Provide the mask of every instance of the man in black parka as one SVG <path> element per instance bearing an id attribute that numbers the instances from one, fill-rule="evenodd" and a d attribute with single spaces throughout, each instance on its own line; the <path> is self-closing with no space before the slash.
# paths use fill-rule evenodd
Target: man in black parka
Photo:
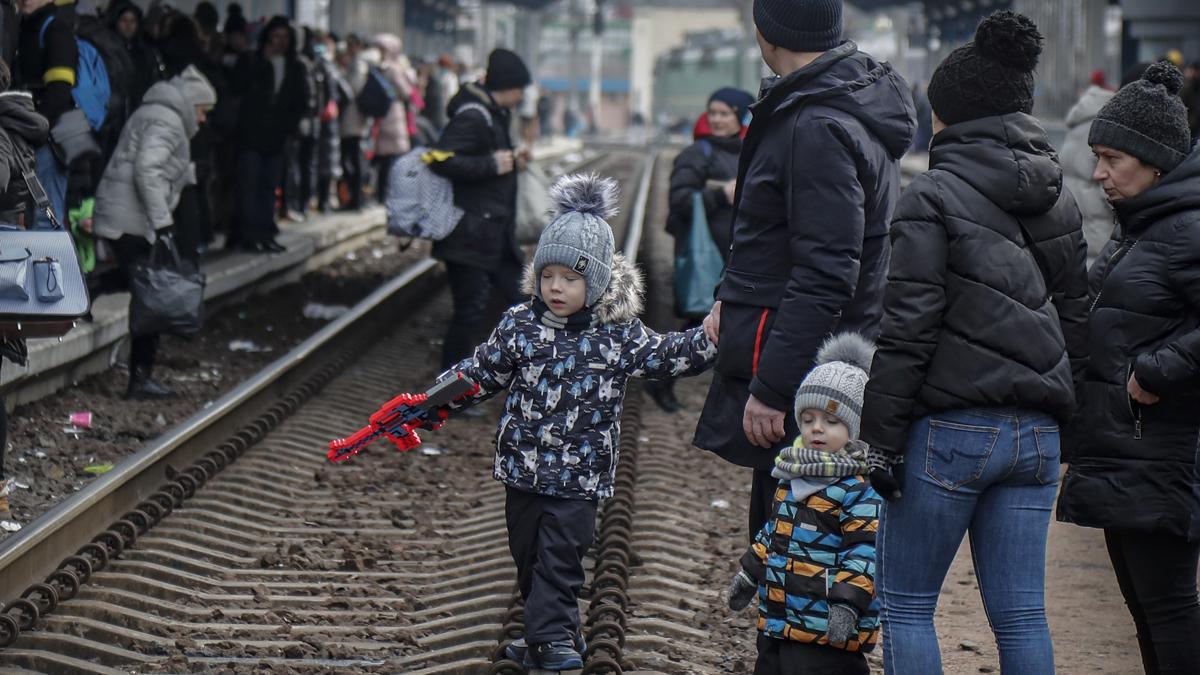
<path id="1" fill-rule="evenodd" d="M 519 55 L 501 48 L 490 53 L 485 83 L 467 83 L 451 100 L 448 106 L 449 121 L 438 141 L 431 170 L 453 181 L 455 204 L 465 213 L 453 232 L 433 246 L 433 255 L 446 263 L 455 310 L 443 346 L 442 366 L 446 369 L 471 353 L 489 322 L 486 314 L 492 289 L 497 288 L 509 306 L 525 299 L 519 288 L 524 257 L 515 236 L 518 171 L 523 169 L 527 156 L 514 154 L 509 131 L 512 110 L 522 102 L 524 89 L 531 81 L 531 75 Z"/>
<path id="2" fill-rule="evenodd" d="M 900 192 L 899 159 L 908 147 L 915 129 L 915 114 L 908 84 L 887 64 L 878 62 L 841 37 L 841 0 L 755 0 L 754 16 L 764 60 L 779 77 L 765 80 L 740 157 L 729 263 L 717 292 L 717 326 L 720 344 L 715 375 L 693 442 L 733 463 L 754 469 L 748 526 L 751 538 L 768 517 L 776 480 L 769 475 L 776 454 L 798 433 L 790 411 L 794 391 L 812 366 L 817 349 L 832 332 L 855 331 L 872 340 L 877 333 L 889 259 L 888 223 Z"/>

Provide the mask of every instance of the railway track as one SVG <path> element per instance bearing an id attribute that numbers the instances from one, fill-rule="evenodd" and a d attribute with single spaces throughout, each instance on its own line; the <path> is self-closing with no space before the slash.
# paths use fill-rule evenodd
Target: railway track
<path id="1" fill-rule="evenodd" d="M 493 421 L 458 421 L 409 454 L 377 451 L 334 469 L 323 462 L 325 441 L 353 430 L 372 409 L 399 390 L 421 388 L 435 373 L 428 359 L 450 309 L 436 264 L 423 260 L 265 370 L 57 507 L 0 547 L 0 592 L 8 601 L 0 612 L 0 672 L 93 673 L 164 672 L 402 672 L 429 673 L 524 672 L 500 658 L 506 639 L 519 634 L 521 613 L 504 531 L 502 487 L 488 476 Z M 622 672 L 630 667 L 625 651 L 634 538 L 639 416 L 636 392 L 626 408 L 617 493 L 602 509 L 589 580 L 586 630 L 591 640 L 584 672 Z M 612 175 L 622 183 L 626 255 L 636 258 L 650 193 L 655 153 L 612 151 L 576 167 Z"/>

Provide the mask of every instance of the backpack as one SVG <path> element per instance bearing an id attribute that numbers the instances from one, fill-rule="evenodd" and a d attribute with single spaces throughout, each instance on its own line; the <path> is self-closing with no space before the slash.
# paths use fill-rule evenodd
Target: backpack
<path id="1" fill-rule="evenodd" d="M 105 126 L 118 132 L 133 109 L 139 102 L 131 100 L 130 84 L 135 78 L 135 67 L 132 59 L 118 35 L 110 29 L 97 17 L 84 15 L 77 18 L 76 31 L 77 37 L 94 47 L 102 59 L 108 78 L 110 93 L 106 108 Z"/>
<path id="2" fill-rule="evenodd" d="M 361 113 L 365 116 L 375 118 L 381 118 L 386 117 L 392 105 L 399 97 L 397 90 L 393 85 L 378 68 L 370 66 L 365 84 L 355 100 Z"/>
<path id="3" fill-rule="evenodd" d="M 99 131 L 105 120 L 111 95 L 111 90 L 109 76 L 103 59 L 94 45 L 75 36 L 78 53 L 76 72 L 76 83 L 72 90 L 73 97 L 78 108 L 82 110 L 93 130 Z M 39 31 L 38 41 L 39 47 L 44 49 L 45 32 L 55 17 L 51 14 L 43 23 Z"/>
<path id="4" fill-rule="evenodd" d="M 387 214 L 387 232 L 395 236 L 441 241 L 453 231 L 465 213 L 454 204 L 453 186 L 450 180 L 433 172 L 428 165 L 450 158 L 454 153 L 419 146 L 397 158 L 390 170 L 385 203 Z M 474 110 L 484 115 L 490 128 L 493 116 L 482 104 L 469 103 L 459 108 L 457 115 L 469 110 Z"/>

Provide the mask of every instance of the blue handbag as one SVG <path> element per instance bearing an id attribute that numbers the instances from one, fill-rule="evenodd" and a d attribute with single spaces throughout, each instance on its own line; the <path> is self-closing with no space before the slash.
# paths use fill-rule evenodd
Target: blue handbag
<path id="1" fill-rule="evenodd" d="M 676 311 L 679 316 L 691 318 L 701 318 L 708 314 L 714 303 L 714 290 L 721 278 L 723 271 L 723 260 L 709 230 L 704 202 L 700 191 L 692 194 L 692 218 L 686 246 L 682 254 L 675 258 L 675 295 Z"/>
<path id="2" fill-rule="evenodd" d="M 47 197 L 32 168 L 27 168 L 23 173 L 30 196 L 38 209 L 45 212 L 54 227 L 41 230 L 23 230 L 12 224 L 0 224 L 0 334 L 9 338 L 49 337 L 61 336 L 72 328 L 75 321 L 88 313 L 91 306 L 86 284 L 71 234 L 59 224 Z"/>

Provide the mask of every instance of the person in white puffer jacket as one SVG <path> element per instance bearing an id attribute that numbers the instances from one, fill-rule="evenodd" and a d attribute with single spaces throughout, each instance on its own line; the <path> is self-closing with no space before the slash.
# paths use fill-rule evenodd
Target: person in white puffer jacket
<path id="1" fill-rule="evenodd" d="M 135 263 L 148 257 L 158 237 L 174 224 L 173 213 L 185 185 L 195 182 L 194 166 L 191 161 L 189 141 L 197 132 L 217 100 L 215 89 L 193 65 L 176 77 L 153 85 L 123 128 L 115 151 L 104 172 L 97 189 L 92 228 L 96 235 L 111 240 L 123 267 L 132 272 Z M 159 340 L 159 335 L 132 336 L 129 367 L 130 374 L 127 398 L 148 399 L 171 397 L 174 392 L 150 378 Z"/>
<path id="2" fill-rule="evenodd" d="M 1112 234 L 1114 223 L 1112 209 L 1100 185 L 1091 178 L 1096 165 L 1096 159 L 1087 140 L 1093 119 L 1099 111 L 1113 96 L 1114 92 L 1096 85 L 1090 85 L 1083 93 L 1078 101 L 1068 112 L 1066 120 L 1068 132 L 1059 154 L 1065 185 L 1074 197 L 1083 217 L 1083 229 L 1088 248 L 1088 261 L 1089 267 Z"/>

